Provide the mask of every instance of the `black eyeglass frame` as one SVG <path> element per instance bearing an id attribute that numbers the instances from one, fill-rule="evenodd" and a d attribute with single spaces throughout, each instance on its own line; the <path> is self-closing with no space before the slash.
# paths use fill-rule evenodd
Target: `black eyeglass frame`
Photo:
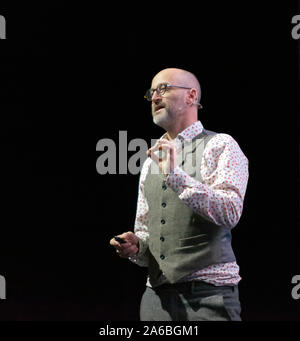
<path id="1" fill-rule="evenodd" d="M 157 88 L 153 89 L 148 89 L 144 97 L 148 101 L 152 101 L 152 99 L 154 92 L 161 96 L 164 95 L 168 88 L 173 88 L 192 89 L 194 88 L 182 86 L 170 84 L 168 83 L 162 83 L 158 85 Z M 198 108 L 202 108 L 202 105 L 199 103 L 196 104 L 200 107 Z M 160 87 L 164 86 L 163 87 L 163 88 Z"/>

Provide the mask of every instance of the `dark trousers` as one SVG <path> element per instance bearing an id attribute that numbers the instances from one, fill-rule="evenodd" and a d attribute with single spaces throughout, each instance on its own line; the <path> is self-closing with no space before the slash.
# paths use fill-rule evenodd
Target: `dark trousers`
<path id="1" fill-rule="evenodd" d="M 140 320 L 143 321 L 241 321 L 240 313 L 241 309 L 238 291 L 238 286 L 216 286 L 202 282 L 191 282 L 171 284 L 165 284 L 155 288 L 146 287 L 141 301 L 140 312 Z"/>

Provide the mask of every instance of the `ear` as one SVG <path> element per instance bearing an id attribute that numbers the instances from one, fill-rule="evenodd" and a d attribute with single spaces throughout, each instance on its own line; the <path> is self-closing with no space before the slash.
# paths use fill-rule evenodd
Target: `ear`
<path id="1" fill-rule="evenodd" d="M 198 99 L 197 90 L 194 88 L 193 88 L 189 90 L 187 97 L 188 104 L 191 106 L 197 104 L 197 97 Z"/>

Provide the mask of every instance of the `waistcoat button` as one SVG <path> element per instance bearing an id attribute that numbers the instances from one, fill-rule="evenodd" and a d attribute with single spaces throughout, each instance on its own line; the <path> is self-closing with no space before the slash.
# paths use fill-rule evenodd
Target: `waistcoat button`
<path id="1" fill-rule="evenodd" d="M 162 186 L 163 191 L 164 190 L 168 189 L 167 188 L 167 187 L 164 183 Z"/>
<path id="2" fill-rule="evenodd" d="M 164 257 L 166 256 L 162 255 L 160 257 L 162 260 L 166 258 Z"/>
<path id="3" fill-rule="evenodd" d="M 162 224 L 165 224 L 165 220 L 163 218 L 161 221 Z"/>
<path id="4" fill-rule="evenodd" d="M 162 242 L 166 239 L 164 237 L 160 237 L 160 239 Z"/>
<path id="5" fill-rule="evenodd" d="M 166 207 L 166 203 L 164 201 L 162 204 L 163 209 L 164 208 Z"/>

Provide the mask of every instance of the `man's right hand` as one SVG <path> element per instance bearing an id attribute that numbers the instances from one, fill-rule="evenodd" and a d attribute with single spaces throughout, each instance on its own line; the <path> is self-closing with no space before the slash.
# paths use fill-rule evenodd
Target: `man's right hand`
<path id="1" fill-rule="evenodd" d="M 139 250 L 139 240 L 137 236 L 132 232 L 126 232 L 117 236 L 125 240 L 127 242 L 121 244 L 118 242 L 113 238 L 110 241 L 110 246 L 111 244 L 114 248 L 115 246 L 116 251 L 120 257 L 125 258 L 131 257 L 135 255 Z"/>

